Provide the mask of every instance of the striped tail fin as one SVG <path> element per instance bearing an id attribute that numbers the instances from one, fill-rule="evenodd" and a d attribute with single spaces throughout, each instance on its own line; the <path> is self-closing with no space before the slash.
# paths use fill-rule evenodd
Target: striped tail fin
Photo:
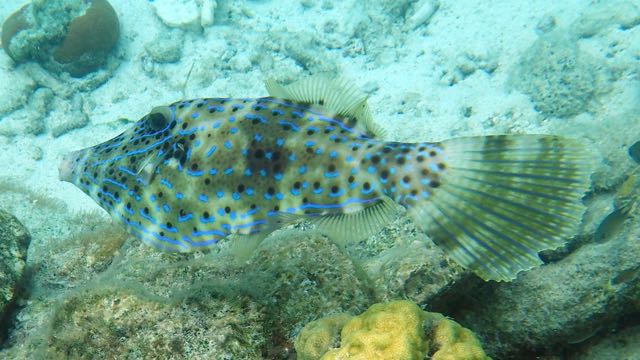
<path id="1" fill-rule="evenodd" d="M 560 137 L 541 135 L 503 135 L 498 136 L 459 138 L 437 144 L 440 170 L 436 182 L 432 178 L 428 197 L 405 202 L 411 217 L 450 257 L 485 280 L 508 281 L 514 279 L 518 272 L 529 269 L 541 264 L 538 252 L 559 247 L 576 231 L 585 210 L 581 200 L 589 185 L 589 157 L 584 147 L 576 141 Z"/>

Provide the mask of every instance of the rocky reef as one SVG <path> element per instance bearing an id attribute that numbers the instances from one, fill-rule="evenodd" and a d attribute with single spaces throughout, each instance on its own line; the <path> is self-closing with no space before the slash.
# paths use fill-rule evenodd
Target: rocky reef
<path id="1" fill-rule="evenodd" d="M 0 210 L 0 338 L 7 337 L 7 331 L 11 323 L 12 312 L 15 308 L 21 293 L 26 285 L 26 279 L 25 272 L 27 251 L 30 239 L 30 235 L 26 228 L 12 215 L 4 211 Z"/>
<path id="2" fill-rule="evenodd" d="M 2 27 L 2 44 L 6 53 L 17 63 L 35 59 L 52 72 L 67 72 L 77 78 L 95 70 L 103 64 L 118 40 L 120 31 L 118 18 L 112 6 L 105 0 L 82 1 L 78 0 L 51 1 L 33 0 L 5 20 Z"/>

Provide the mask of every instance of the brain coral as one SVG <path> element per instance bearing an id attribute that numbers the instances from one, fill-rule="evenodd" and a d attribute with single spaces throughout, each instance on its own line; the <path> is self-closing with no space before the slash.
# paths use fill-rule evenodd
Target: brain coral
<path id="1" fill-rule="evenodd" d="M 437 313 L 424 312 L 415 304 L 409 301 L 393 301 L 388 303 L 374 305 L 361 315 L 349 318 L 345 315 L 335 315 L 309 323 L 303 328 L 295 342 L 295 349 L 300 360 L 311 359 L 333 360 L 346 359 L 358 360 L 377 359 L 410 359 L 423 360 L 427 355 L 436 360 L 488 360 L 479 342 L 471 331 Z M 342 329 L 338 338 L 338 329 L 342 325 Z M 332 347 L 339 343 L 339 347 Z"/>

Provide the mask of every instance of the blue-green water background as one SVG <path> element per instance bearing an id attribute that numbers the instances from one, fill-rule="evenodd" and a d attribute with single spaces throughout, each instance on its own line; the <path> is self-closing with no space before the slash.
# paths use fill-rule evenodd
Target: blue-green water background
<path id="1" fill-rule="evenodd" d="M 4 51 L 0 56 L 0 207 L 15 216 L 32 235 L 24 263 L 6 261 L 23 274 L 17 286 L 6 280 L 9 307 L 2 323 L 4 336 L 0 358 L 99 356 L 214 358 L 285 358 L 293 354 L 293 341 L 305 323 L 338 312 L 362 313 L 371 304 L 400 298 L 412 300 L 425 309 L 447 314 L 478 334 L 489 354 L 495 358 L 525 358 L 536 355 L 561 356 L 578 359 L 638 358 L 640 277 L 639 273 L 637 156 L 628 150 L 640 139 L 640 3 L 636 1 L 349 1 L 110 1 L 119 19 L 120 38 L 98 70 L 78 79 L 46 66 L 46 57 L 16 63 Z M 71 185 L 58 181 L 57 166 L 64 153 L 100 143 L 122 132 L 154 106 L 192 97 L 254 97 L 267 95 L 262 82 L 269 77 L 288 82 L 317 73 L 338 74 L 351 80 L 368 95 L 374 118 L 394 141 L 433 141 L 457 136 L 514 133 L 546 133 L 576 137 L 593 152 L 594 164 L 591 189 L 584 199 L 588 208 L 581 229 L 565 248 L 542 255 L 548 265 L 522 275 L 512 284 L 485 284 L 455 266 L 402 216 L 372 239 L 343 250 L 320 238 L 287 231 L 273 236 L 248 268 L 218 254 L 187 256 L 161 254 L 126 238 L 95 203 Z M 6 19 L 25 3 L 9 0 L 0 3 L 0 19 Z"/>

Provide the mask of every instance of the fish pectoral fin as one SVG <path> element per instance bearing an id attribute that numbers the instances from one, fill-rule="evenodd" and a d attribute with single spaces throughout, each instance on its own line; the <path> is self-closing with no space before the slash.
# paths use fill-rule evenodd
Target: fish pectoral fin
<path id="1" fill-rule="evenodd" d="M 352 213 L 348 213 L 325 215 L 314 217 L 308 217 L 307 220 L 314 224 L 320 232 L 326 235 L 339 245 L 344 245 L 361 241 L 378 232 L 387 224 L 392 220 L 397 211 L 396 205 L 389 199 L 384 198 L 374 204 L 365 208 Z"/>
<path id="2" fill-rule="evenodd" d="M 384 133 L 383 129 L 374 122 L 367 101 L 367 95 L 363 93 L 353 84 L 345 80 L 325 75 L 315 75 L 284 86 L 273 79 L 265 80 L 265 86 L 270 96 L 308 104 L 322 112 L 343 122 L 345 126 L 359 130 L 373 137 L 383 137 Z"/>
<path id="3" fill-rule="evenodd" d="M 156 170 L 158 166 L 162 159 L 157 157 L 155 154 L 149 154 L 141 163 L 139 168 L 138 168 L 136 173 L 144 182 L 147 186 L 152 181 L 154 176 L 155 176 Z"/>

